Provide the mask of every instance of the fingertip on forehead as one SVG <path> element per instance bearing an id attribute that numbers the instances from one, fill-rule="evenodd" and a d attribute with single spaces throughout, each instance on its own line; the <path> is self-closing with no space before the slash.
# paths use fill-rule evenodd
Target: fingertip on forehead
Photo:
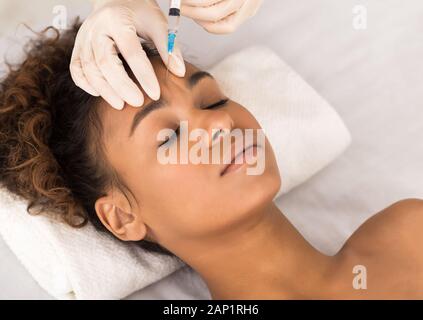
<path id="1" fill-rule="evenodd" d="M 101 108 L 108 110 L 111 114 L 115 115 L 122 111 L 127 110 L 129 106 L 132 109 L 136 109 L 141 107 L 147 104 L 153 100 L 149 96 L 141 85 L 136 77 L 130 68 L 126 66 L 126 71 L 128 72 L 128 76 L 134 81 L 137 86 L 141 91 L 144 99 L 142 106 L 133 106 L 125 102 L 124 106 L 122 110 L 118 110 L 114 108 L 103 99 L 101 99 Z M 169 90 L 169 85 L 166 81 L 166 76 L 167 70 L 166 66 L 160 56 L 154 56 L 149 58 L 152 65 L 158 81 L 161 91 L 161 96 L 162 96 L 164 89 Z M 200 70 L 196 66 L 186 61 L 185 60 L 186 72 L 184 77 L 179 77 L 175 75 L 169 71 L 168 77 L 170 78 L 172 83 L 175 83 L 175 81 L 183 81 L 192 74 Z"/>
<path id="2" fill-rule="evenodd" d="M 160 56 L 155 56 L 149 57 L 152 66 L 158 82 L 161 89 L 167 85 L 166 77 L 174 82 L 177 81 L 181 81 L 188 77 L 195 72 L 199 70 L 196 66 L 184 60 L 186 71 L 184 77 L 180 77 L 173 74 L 170 70 L 168 71 L 166 65 Z M 129 66 L 124 63 L 125 67 L 129 77 L 137 86 L 141 91 L 144 97 L 144 104 L 148 103 L 151 100 L 145 91 L 143 87 L 135 75 L 129 67 Z M 147 83 L 151 83 L 148 80 Z M 127 104 L 124 105 L 127 106 Z"/>
<path id="3" fill-rule="evenodd" d="M 155 70 L 159 83 L 161 83 L 165 80 L 167 69 L 165 62 L 162 60 L 160 56 L 155 56 L 150 59 L 151 62 L 154 70 Z M 199 70 L 198 69 L 198 68 L 192 64 L 184 60 L 186 71 L 184 77 L 181 77 L 174 75 L 170 70 L 168 75 L 176 78 L 183 79 L 190 75 L 192 73 Z M 170 59 L 169 64 L 172 65 L 172 59 Z"/>

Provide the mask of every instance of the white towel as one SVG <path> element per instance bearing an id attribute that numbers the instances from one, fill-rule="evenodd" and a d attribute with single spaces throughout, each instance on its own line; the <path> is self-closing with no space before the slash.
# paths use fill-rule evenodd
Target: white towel
<path id="1" fill-rule="evenodd" d="M 74 229 L 41 216 L 30 216 L 26 211 L 26 204 L 0 190 L 0 233 L 12 250 L 38 283 L 54 297 L 62 299 L 117 299 L 122 298 L 168 275 L 182 266 L 178 261 L 172 258 L 149 253 L 133 245 L 127 245 L 107 235 L 99 233 L 90 225 L 80 229 Z M 278 195 L 284 193 L 303 182 L 336 158 L 350 144 L 350 135 L 344 124 L 335 111 L 272 51 L 263 47 L 253 47 L 230 56 L 209 71 L 217 78 L 226 94 L 252 111 L 266 132 L 275 152 L 282 178 L 282 187 Z"/>

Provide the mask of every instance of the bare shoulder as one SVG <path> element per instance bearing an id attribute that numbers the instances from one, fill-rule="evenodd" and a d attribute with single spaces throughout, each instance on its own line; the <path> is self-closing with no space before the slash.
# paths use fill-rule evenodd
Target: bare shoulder
<path id="1" fill-rule="evenodd" d="M 355 291 L 348 291 L 348 287 L 343 287 L 346 291 L 351 293 L 351 297 L 369 297 L 402 298 L 406 297 L 422 299 L 423 284 L 423 199 L 405 199 L 393 204 L 371 217 L 358 228 L 348 240 L 338 254 L 338 262 L 337 283 L 346 283 L 346 275 L 350 274 L 356 265 L 365 266 L 369 283 L 369 290 L 359 294 Z"/>
<path id="2" fill-rule="evenodd" d="M 374 216 L 375 224 L 388 224 L 392 231 L 394 227 L 398 230 L 398 232 L 404 236 L 412 231 L 416 231 L 419 235 L 423 236 L 423 199 L 407 199 L 399 201 L 393 204 Z"/>
<path id="3" fill-rule="evenodd" d="M 362 224 L 350 238 L 347 242 L 357 247 L 362 248 L 386 250 L 392 249 L 394 251 L 400 250 L 405 253 L 417 249 L 423 253 L 421 249 L 423 242 L 423 199 L 405 199 L 397 202 L 377 213 Z"/>
<path id="4" fill-rule="evenodd" d="M 422 213 L 423 209 L 423 199 L 413 198 L 409 198 L 411 199 L 405 199 L 397 202 L 393 204 L 386 209 L 385 210 L 404 211 L 414 214 Z"/>

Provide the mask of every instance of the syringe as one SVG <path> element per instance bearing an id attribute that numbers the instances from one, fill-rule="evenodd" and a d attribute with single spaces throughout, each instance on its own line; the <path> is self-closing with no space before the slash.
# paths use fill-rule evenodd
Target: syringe
<path id="1" fill-rule="evenodd" d="M 181 0 L 171 0 L 170 3 L 169 13 L 168 20 L 168 59 L 166 79 L 169 71 L 170 56 L 173 54 L 176 38 L 177 33 L 179 28 L 180 18 L 180 14 Z"/>

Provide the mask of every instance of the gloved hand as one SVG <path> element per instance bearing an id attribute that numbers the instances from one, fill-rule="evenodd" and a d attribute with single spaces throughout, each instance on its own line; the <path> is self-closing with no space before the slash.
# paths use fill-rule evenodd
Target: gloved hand
<path id="1" fill-rule="evenodd" d="M 133 80 L 131 80 L 117 54 L 120 52 L 143 89 L 151 99 L 156 100 L 160 98 L 160 87 L 153 68 L 142 47 L 138 36 L 155 44 L 165 65 L 167 65 L 168 58 L 167 47 L 167 30 L 168 26 L 167 19 L 155 0 L 94 0 L 94 10 L 81 26 L 76 38 L 70 65 L 71 76 L 77 86 L 91 94 L 97 96 L 101 95 L 110 105 L 119 110 L 124 107 L 124 101 L 133 106 L 141 106 L 144 102 L 144 96 Z M 184 61 L 180 49 L 176 43 L 169 70 L 177 76 L 183 77 L 186 71 Z"/>
<path id="2" fill-rule="evenodd" d="M 248 19 L 255 15 L 264 0 L 182 0 L 181 9 L 181 15 L 192 19 L 210 33 L 221 34 L 225 34 L 233 32 L 243 23 Z"/>

